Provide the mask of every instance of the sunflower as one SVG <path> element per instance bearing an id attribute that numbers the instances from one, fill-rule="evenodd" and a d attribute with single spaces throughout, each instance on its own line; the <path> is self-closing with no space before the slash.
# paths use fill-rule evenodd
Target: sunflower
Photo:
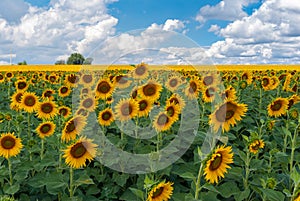
<path id="1" fill-rule="evenodd" d="M 268 115 L 271 117 L 279 117 L 284 114 L 285 114 L 288 108 L 288 106 L 289 102 L 287 98 L 283 98 L 279 97 L 269 104 L 267 110 L 268 108 Z"/>
<path id="2" fill-rule="evenodd" d="M 148 116 L 148 115 L 151 110 L 153 106 L 153 103 L 147 99 L 141 99 L 137 101 L 139 108 L 138 106 L 138 111 L 137 115 L 140 117 L 144 116 Z"/>
<path id="3" fill-rule="evenodd" d="M 162 89 L 162 86 L 157 82 L 153 80 L 149 80 L 149 81 L 138 89 L 138 93 L 143 99 L 147 99 L 152 102 L 154 102 L 160 97 L 160 93 Z"/>
<path id="4" fill-rule="evenodd" d="M 93 143 L 91 139 L 88 139 L 84 137 L 81 137 L 81 138 L 71 145 L 70 145 L 64 150 L 64 154 L 63 156 L 65 159 L 66 164 L 71 167 L 76 169 L 87 166 L 86 165 L 86 161 L 88 160 L 89 162 L 93 160 L 96 156 L 97 150 L 97 145 Z"/>
<path id="5" fill-rule="evenodd" d="M 86 110 L 90 112 L 94 111 L 96 106 L 95 107 L 96 102 L 95 104 L 95 98 L 93 97 L 89 97 L 89 96 L 85 98 L 86 99 L 81 100 L 80 105 L 80 107 L 85 109 Z"/>
<path id="6" fill-rule="evenodd" d="M 19 154 L 23 146 L 21 142 L 21 139 L 15 137 L 13 133 L 2 133 L 0 139 L 0 156 L 4 157 L 7 159 L 11 157 L 15 156 Z"/>
<path id="7" fill-rule="evenodd" d="M 221 98 L 224 100 L 236 100 L 237 96 L 236 98 L 236 91 L 234 87 L 230 86 L 229 87 L 228 86 L 222 94 L 221 92 Z"/>
<path id="8" fill-rule="evenodd" d="M 64 80 L 65 85 L 69 87 L 74 87 L 79 83 L 80 79 L 79 75 L 71 74 L 68 75 L 67 74 Z"/>
<path id="9" fill-rule="evenodd" d="M 236 102 L 232 100 L 227 100 L 226 102 L 221 105 L 210 115 L 210 119 L 209 123 L 213 126 L 214 131 L 216 132 L 218 131 L 220 127 L 222 127 L 222 131 L 228 131 L 230 130 L 230 126 L 234 126 L 236 123 L 236 121 L 240 121 L 242 116 L 244 116 L 247 110 L 247 105 L 245 104 L 239 104 Z"/>
<path id="10" fill-rule="evenodd" d="M 71 109 L 69 107 L 65 106 L 60 106 L 58 109 L 58 114 L 63 117 L 66 118 L 68 118 L 69 117 L 71 113 Z"/>
<path id="11" fill-rule="evenodd" d="M 218 182 L 220 178 L 224 178 L 224 173 L 227 173 L 227 168 L 230 168 L 229 164 L 233 163 L 233 158 L 232 147 L 230 146 L 225 147 L 225 145 L 221 146 L 218 146 L 206 162 L 206 166 L 204 170 L 205 180 L 212 184 L 214 183 L 218 183 Z"/>
<path id="12" fill-rule="evenodd" d="M 179 105 L 181 110 L 185 107 L 185 102 L 183 98 L 178 94 L 177 93 L 173 93 L 169 99 L 167 100 L 167 104 L 168 102 L 170 103 L 174 103 Z"/>
<path id="13" fill-rule="evenodd" d="M 20 109 L 21 102 L 23 94 L 23 92 L 22 91 L 18 91 L 14 93 L 11 97 L 11 99 L 10 108 L 14 110 L 19 111 Z"/>
<path id="14" fill-rule="evenodd" d="M 270 86 L 272 85 L 270 77 L 266 76 L 263 76 L 261 83 L 263 89 L 266 90 L 270 90 Z"/>
<path id="15" fill-rule="evenodd" d="M 37 117 L 43 119 L 47 119 L 47 120 L 52 118 L 58 114 L 57 106 L 54 102 L 49 100 L 46 100 L 38 104 Z"/>
<path id="16" fill-rule="evenodd" d="M 179 119 L 179 115 L 181 111 L 180 106 L 178 104 L 167 102 L 166 107 L 165 105 L 165 110 L 167 114 L 170 119 L 171 122 L 175 122 Z"/>
<path id="17" fill-rule="evenodd" d="M 84 85 L 86 87 L 92 86 L 94 83 L 94 78 L 93 74 L 90 74 L 86 73 L 88 74 L 83 74 L 80 78 L 80 84 Z"/>
<path id="18" fill-rule="evenodd" d="M 56 84 L 58 81 L 58 75 L 57 77 L 56 73 L 51 73 L 48 77 L 48 81 L 52 84 Z"/>
<path id="19" fill-rule="evenodd" d="M 14 76 L 15 75 L 11 72 L 6 72 L 5 76 L 7 79 L 8 80 L 12 79 Z"/>
<path id="20" fill-rule="evenodd" d="M 52 99 L 54 99 L 53 94 L 54 96 L 55 92 L 53 89 L 47 88 L 49 89 L 45 89 L 42 94 L 42 99 L 54 100 Z"/>
<path id="21" fill-rule="evenodd" d="M 168 116 L 167 112 L 163 111 L 165 112 L 160 112 L 155 118 L 153 123 L 153 127 L 158 131 L 160 132 L 161 131 L 165 131 L 169 130 L 172 126 L 172 122 L 170 117 Z"/>
<path id="22" fill-rule="evenodd" d="M 289 103 L 288 104 L 288 109 L 287 107 L 288 110 L 295 104 L 299 102 L 300 102 L 300 96 L 299 96 L 295 94 L 293 95 L 288 99 Z"/>
<path id="23" fill-rule="evenodd" d="M 215 97 L 215 94 L 217 90 L 216 87 L 212 86 L 206 88 L 205 89 L 202 94 L 202 98 L 204 102 L 213 102 Z"/>
<path id="24" fill-rule="evenodd" d="M 293 119 L 298 119 L 299 115 L 299 113 L 297 109 L 295 108 L 291 109 L 289 112 L 289 116 Z"/>
<path id="25" fill-rule="evenodd" d="M 263 140 L 257 139 L 253 141 L 252 141 L 249 146 L 249 151 L 254 154 L 258 153 L 259 149 L 260 149 L 264 148 L 265 144 Z"/>
<path id="26" fill-rule="evenodd" d="M 251 78 L 253 78 L 252 73 L 251 71 L 245 71 L 241 76 L 241 80 L 242 80 L 246 81 L 249 86 L 251 84 L 253 79 Z"/>
<path id="27" fill-rule="evenodd" d="M 39 101 L 38 103 L 38 97 L 34 94 L 36 93 L 28 92 L 24 92 L 23 97 L 22 95 L 21 101 L 20 108 L 25 110 L 25 111 L 29 113 L 34 113 L 32 112 L 37 111 L 38 105 Z"/>
<path id="28" fill-rule="evenodd" d="M 132 76 L 134 79 L 138 79 L 140 80 L 145 79 L 147 78 L 149 74 L 148 65 L 142 62 L 141 64 L 138 64 L 132 72 Z"/>
<path id="29" fill-rule="evenodd" d="M 277 76 L 273 76 L 271 77 L 270 78 L 271 82 L 270 87 L 269 85 L 270 90 L 274 90 L 275 89 L 279 86 L 280 82 Z"/>
<path id="30" fill-rule="evenodd" d="M 0 75 L 0 83 L 4 82 L 5 79 L 3 78 L 5 78 L 1 72 Z"/>
<path id="31" fill-rule="evenodd" d="M 67 97 L 71 92 L 71 90 L 69 86 L 61 86 L 58 90 L 59 96 L 62 97 Z"/>
<path id="32" fill-rule="evenodd" d="M 203 75 L 202 82 L 201 84 L 205 87 L 211 86 L 214 85 L 214 86 L 218 83 L 220 82 L 218 81 L 216 73 L 210 73 L 208 74 L 204 76 Z"/>
<path id="33" fill-rule="evenodd" d="M 26 91 L 27 90 L 29 86 L 27 82 L 26 81 L 26 80 L 21 79 L 15 82 L 15 86 L 18 92 L 19 91 Z"/>
<path id="34" fill-rule="evenodd" d="M 106 99 L 111 96 L 114 89 L 113 84 L 108 80 L 110 79 L 104 78 L 100 80 L 99 81 L 96 86 L 95 92 L 96 98 L 105 99 Z"/>
<path id="35" fill-rule="evenodd" d="M 184 90 L 186 96 L 190 99 L 197 99 L 199 95 L 199 91 L 201 87 L 200 84 L 199 80 L 196 78 L 194 78 L 190 80 L 187 87 L 185 88 L 185 92 Z"/>
<path id="36" fill-rule="evenodd" d="M 76 135 L 79 135 L 84 128 L 86 124 L 86 118 L 80 115 L 77 115 L 66 122 L 62 132 L 62 136 L 61 137 L 62 141 L 69 142 L 70 140 L 74 140 L 76 137 Z"/>
<path id="37" fill-rule="evenodd" d="M 157 185 L 151 189 L 151 190 L 148 194 L 147 201 L 168 201 L 171 197 L 173 193 L 173 183 L 169 182 L 162 181 L 164 182 L 161 182 Z"/>
<path id="38" fill-rule="evenodd" d="M 111 108 L 107 108 L 105 109 L 100 112 L 99 111 L 98 117 L 98 121 L 100 125 L 105 126 L 109 126 L 114 120 L 114 118 L 113 113 Z"/>
<path id="39" fill-rule="evenodd" d="M 129 87 L 132 82 L 132 80 L 127 76 L 129 75 L 124 75 L 120 74 L 122 75 L 118 75 L 114 77 L 113 82 L 114 83 L 116 87 L 123 89 Z"/>
<path id="40" fill-rule="evenodd" d="M 39 137 L 43 139 L 43 138 L 51 136 L 54 133 L 56 126 L 53 122 L 49 121 L 45 122 L 44 122 L 40 124 L 39 125 L 36 129 L 36 131 L 39 136 Z"/>
<path id="41" fill-rule="evenodd" d="M 115 107 L 115 114 L 114 114 L 117 119 L 121 121 L 126 121 L 136 116 L 138 112 L 138 108 L 139 108 L 138 104 L 135 100 L 131 99 L 123 99 L 118 102 L 118 103 Z"/>
<path id="42" fill-rule="evenodd" d="M 178 88 L 182 82 L 181 78 L 177 76 L 173 75 L 174 76 L 169 77 L 165 85 L 167 89 L 173 92 L 177 89 L 178 89 Z"/>

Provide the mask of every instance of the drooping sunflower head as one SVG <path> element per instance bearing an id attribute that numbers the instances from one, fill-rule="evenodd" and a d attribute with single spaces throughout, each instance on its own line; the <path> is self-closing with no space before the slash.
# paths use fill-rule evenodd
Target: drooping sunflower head
<path id="1" fill-rule="evenodd" d="M 263 140 L 259 139 L 256 139 L 252 141 L 249 146 L 249 151 L 254 154 L 257 154 L 259 150 L 260 149 L 264 148 L 265 144 Z"/>
<path id="2" fill-rule="evenodd" d="M 224 174 L 227 173 L 227 169 L 230 168 L 229 164 L 233 163 L 233 155 L 231 146 L 224 147 L 226 146 L 224 145 L 222 146 L 218 146 L 213 152 L 206 162 L 206 165 L 204 171 L 205 179 L 210 183 L 218 183 L 220 178 L 224 178 Z"/>
<path id="3" fill-rule="evenodd" d="M 281 116 L 286 113 L 288 106 L 289 102 L 287 98 L 283 98 L 279 97 L 280 98 L 277 98 L 272 102 L 268 105 L 268 115 L 272 117 L 277 117 Z"/>
<path id="4" fill-rule="evenodd" d="M 78 115 L 77 115 L 66 122 L 64 128 L 62 132 L 62 136 L 61 137 L 62 141 L 68 142 L 77 138 L 75 137 L 80 134 L 84 128 L 86 124 L 86 119 L 84 116 Z"/>
<path id="5" fill-rule="evenodd" d="M 38 103 L 39 105 L 38 98 L 35 94 L 36 93 L 30 92 L 24 92 L 23 97 L 22 95 L 21 101 L 20 108 L 25 110 L 26 112 L 31 113 L 37 110 L 38 108 Z"/>
<path id="6" fill-rule="evenodd" d="M 69 117 L 71 113 L 71 109 L 69 107 L 65 106 L 62 106 L 58 108 L 58 114 L 63 117 L 66 118 L 68 118 Z"/>
<path id="7" fill-rule="evenodd" d="M 217 132 L 221 127 L 223 132 L 225 131 L 229 131 L 230 130 L 230 126 L 234 126 L 237 122 L 235 121 L 240 121 L 247 111 L 247 105 L 245 104 L 240 104 L 232 100 L 227 100 L 226 102 L 221 105 L 210 115 L 210 119 L 209 123 L 213 126 L 214 131 Z"/>
<path id="8" fill-rule="evenodd" d="M 142 62 L 141 64 L 138 64 L 132 72 L 132 77 L 135 79 L 145 79 L 147 78 L 149 74 L 148 65 Z"/>
<path id="9" fill-rule="evenodd" d="M 43 139 L 43 138 L 51 136 L 54 133 L 56 126 L 53 122 L 49 121 L 45 122 L 44 122 L 40 124 L 39 125 L 36 129 L 36 131 L 39 136 L 39 137 Z"/>
<path id="10" fill-rule="evenodd" d="M 20 139 L 16 137 L 15 137 L 13 133 L 2 133 L 0 137 L 0 156 L 4 157 L 7 159 L 11 157 L 13 157 L 19 154 L 23 146 Z"/>
<path id="11" fill-rule="evenodd" d="M 171 197 L 173 193 L 173 183 L 169 182 L 162 181 L 164 182 L 160 182 L 158 185 L 154 186 L 148 194 L 147 199 L 147 201 L 168 201 Z"/>
<path id="12" fill-rule="evenodd" d="M 142 98 L 147 99 L 153 102 L 155 102 L 160 96 L 160 95 L 162 88 L 161 84 L 153 80 L 149 80 L 149 81 L 138 89 L 138 94 L 140 94 Z"/>
<path id="13" fill-rule="evenodd" d="M 105 109 L 100 112 L 99 112 L 98 116 L 98 120 L 99 124 L 103 126 L 107 126 L 111 125 L 111 124 L 114 120 L 114 116 L 111 108 L 107 108 Z"/>
<path id="14" fill-rule="evenodd" d="M 47 119 L 47 120 L 52 118 L 58 114 L 57 108 L 57 104 L 56 106 L 55 102 L 51 101 L 47 99 L 46 100 L 38 104 L 37 117 L 43 119 Z"/>
<path id="15" fill-rule="evenodd" d="M 21 102 L 23 94 L 23 92 L 22 91 L 18 91 L 14 93 L 11 97 L 11 99 L 10 108 L 14 110 L 19 111 L 21 106 Z"/>
<path id="16" fill-rule="evenodd" d="M 115 107 L 114 114 L 115 112 L 114 116 L 117 117 L 115 118 L 121 121 L 127 121 L 133 118 L 137 115 L 139 106 L 138 107 L 138 103 L 135 100 L 131 99 L 123 99 L 118 102 L 118 103 Z"/>
<path id="17" fill-rule="evenodd" d="M 293 105 L 298 103 L 299 101 L 300 103 L 300 96 L 295 94 L 293 95 L 288 99 L 289 103 L 288 104 L 288 109 L 287 107 L 288 111 Z"/>
<path id="18" fill-rule="evenodd" d="M 91 139 L 88 139 L 84 137 L 82 137 L 74 143 L 70 145 L 64 150 L 64 154 L 63 156 L 65 159 L 66 164 L 71 167 L 76 169 L 81 168 L 86 166 L 86 161 L 91 161 L 96 157 L 97 149 L 97 145 L 93 143 Z"/>

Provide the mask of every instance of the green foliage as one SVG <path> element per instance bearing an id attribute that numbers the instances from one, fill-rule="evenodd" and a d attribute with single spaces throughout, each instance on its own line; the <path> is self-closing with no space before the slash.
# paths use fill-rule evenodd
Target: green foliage
<path id="1" fill-rule="evenodd" d="M 84 63 L 85 59 L 80 53 L 73 53 L 68 57 L 67 62 L 67 64 L 72 65 L 82 65 Z"/>

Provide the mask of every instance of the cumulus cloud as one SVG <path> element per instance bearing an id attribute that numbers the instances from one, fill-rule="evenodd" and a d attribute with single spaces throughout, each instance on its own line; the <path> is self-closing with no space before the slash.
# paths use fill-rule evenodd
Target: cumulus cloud
<path id="1" fill-rule="evenodd" d="M 240 19 L 247 16 L 247 13 L 243 11 L 243 8 L 253 3 L 255 3 L 259 1 L 257 0 L 237 0 L 239 1 L 231 0 L 222 0 L 217 4 L 213 6 L 209 5 L 203 6 L 199 11 L 195 19 L 201 23 L 204 23 L 205 21 L 210 19 L 227 20 L 232 21 L 238 19 Z"/>
<path id="2" fill-rule="evenodd" d="M 234 21 L 223 28 L 219 30 L 218 34 L 226 39 L 214 43 L 207 50 L 207 54 L 213 58 L 216 63 L 286 63 L 298 63 L 300 60 L 299 48 L 300 50 L 300 29 L 298 25 L 300 18 L 300 7 L 298 3 L 294 1 L 287 2 L 283 0 L 267 0 L 253 14 Z"/>
<path id="3" fill-rule="evenodd" d="M 16 60 L 23 60 L 23 58 L 30 58 L 31 62 L 38 62 L 43 61 L 46 63 L 54 63 L 59 56 L 69 54 L 76 51 L 82 53 L 83 55 L 87 54 L 101 42 L 105 40 L 108 36 L 115 34 L 114 26 L 117 24 L 118 20 L 107 13 L 106 4 L 114 1 L 102 0 L 93 0 L 89 1 L 81 0 L 52 0 L 48 8 L 40 8 L 29 6 L 25 14 L 21 16 L 18 23 L 13 23 L 3 16 L 0 19 L 0 43 L 1 47 L 0 54 L 6 54 L 11 48 L 17 55 Z"/>

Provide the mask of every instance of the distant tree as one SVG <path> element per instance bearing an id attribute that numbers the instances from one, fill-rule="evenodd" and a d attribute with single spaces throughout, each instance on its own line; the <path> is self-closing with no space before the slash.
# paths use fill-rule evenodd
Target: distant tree
<path id="1" fill-rule="evenodd" d="M 25 60 L 22 62 L 18 62 L 18 65 L 27 65 L 27 62 Z"/>
<path id="2" fill-rule="evenodd" d="M 55 65 L 64 65 L 65 64 L 65 60 L 57 60 L 55 63 Z"/>
<path id="3" fill-rule="evenodd" d="M 85 59 L 83 63 L 83 64 L 87 65 L 91 65 L 93 61 L 93 60 L 94 59 L 89 57 Z"/>
<path id="4" fill-rule="evenodd" d="M 67 64 L 72 65 L 72 64 L 75 65 L 82 65 L 85 60 L 85 58 L 79 53 L 73 53 L 69 56 L 71 57 L 68 57 L 67 62 Z"/>

